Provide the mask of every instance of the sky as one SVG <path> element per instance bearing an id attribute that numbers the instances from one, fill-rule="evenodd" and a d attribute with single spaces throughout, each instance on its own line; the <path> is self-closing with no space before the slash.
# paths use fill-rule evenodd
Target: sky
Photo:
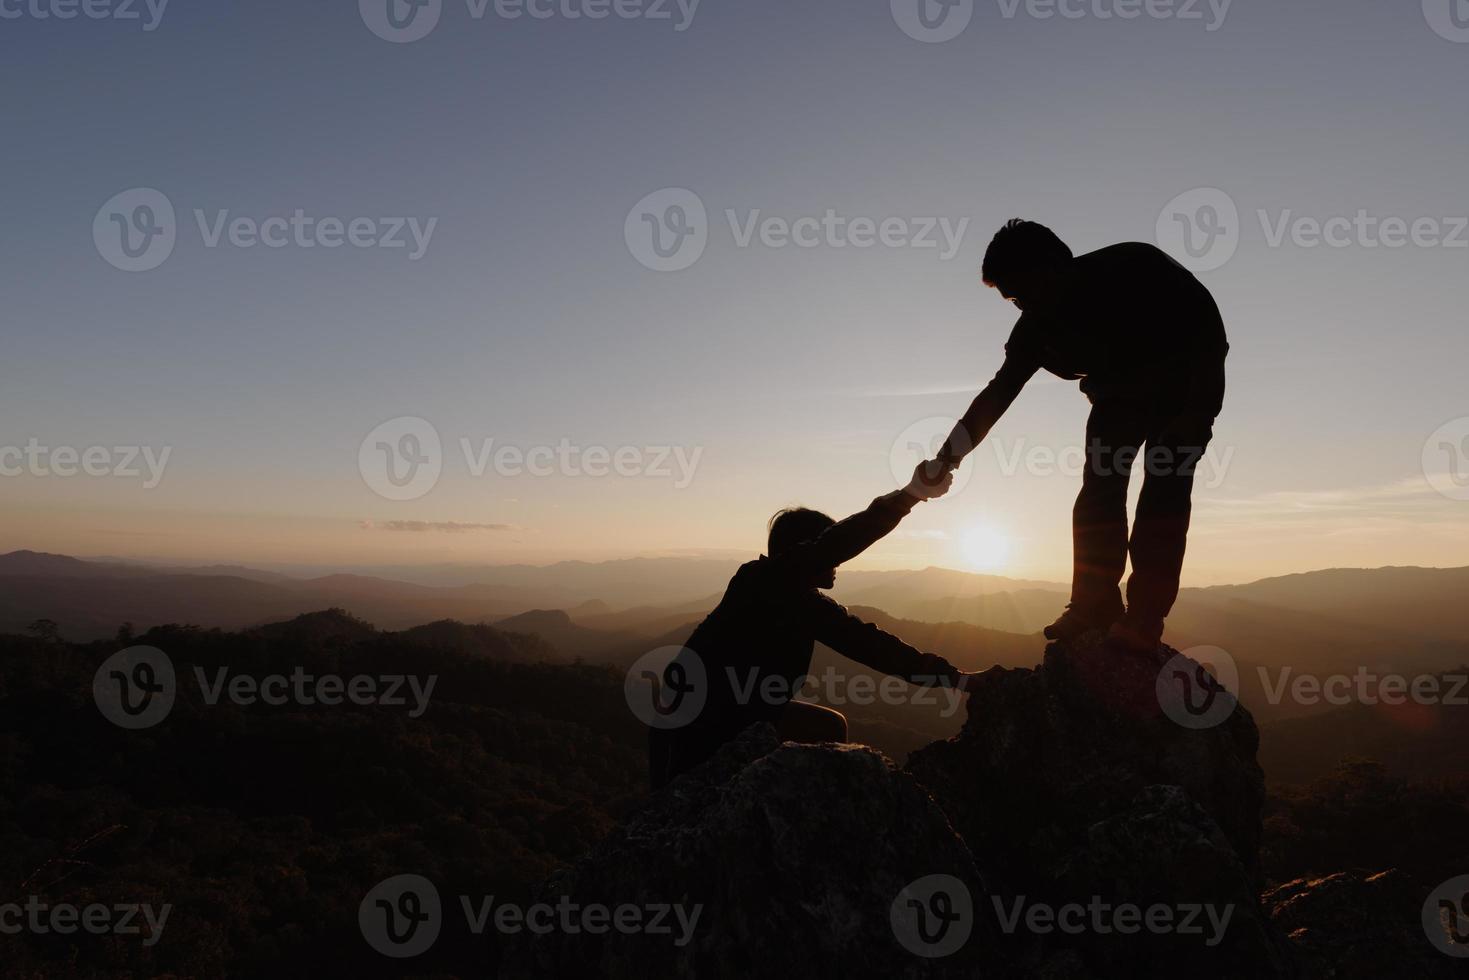
<path id="1" fill-rule="evenodd" d="M 1460 565 L 1469 542 L 1468 211 L 1463 93 L 1469 80 L 1469 6 L 1462 1 L 1208 0 L 810 0 L 498 0 L 251 2 L 0 0 L 5 370 L 0 390 L 0 547 L 176 561 L 284 563 L 543 562 L 645 555 L 758 553 L 770 513 L 798 502 L 843 516 L 888 490 L 997 369 L 1016 311 L 978 279 L 987 240 L 1011 216 L 1045 221 L 1080 253 L 1121 241 L 1152 241 L 1192 266 L 1219 301 L 1231 336 L 1230 390 L 1198 488 L 1186 584 L 1208 584 L 1332 566 Z M 1070 512 L 1087 403 L 1074 385 L 1040 376 L 974 455 L 950 497 L 924 506 L 858 563 L 866 567 L 950 566 L 1055 580 L 1068 574 Z"/>

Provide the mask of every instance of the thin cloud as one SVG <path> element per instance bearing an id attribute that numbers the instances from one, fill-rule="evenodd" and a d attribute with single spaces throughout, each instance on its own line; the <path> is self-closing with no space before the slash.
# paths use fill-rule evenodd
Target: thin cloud
<path id="1" fill-rule="evenodd" d="M 521 530 L 517 526 L 506 524 L 469 523 L 452 521 L 435 522 L 397 520 L 384 522 L 362 521 L 359 526 L 366 530 L 376 530 L 421 533 L 435 532 L 456 533 L 489 531 L 494 532 Z"/>
<path id="2" fill-rule="evenodd" d="M 1295 529 L 1327 534 L 1380 532 L 1408 527 L 1426 527 L 1459 530 L 1469 527 L 1454 503 L 1436 492 L 1424 479 L 1415 477 L 1376 486 L 1307 491 L 1278 491 L 1240 498 L 1207 498 L 1197 507 L 1209 515 L 1199 529 L 1205 533 L 1232 533 L 1239 528 L 1263 531 Z"/>
<path id="3" fill-rule="evenodd" d="M 993 372 L 981 372 L 973 380 L 949 384 L 923 385 L 908 387 L 864 389 L 840 389 L 833 394 L 869 399 L 912 398 L 958 395 L 977 395 L 988 383 Z M 1027 386 L 1070 383 L 1049 374 L 1038 373 Z"/>
<path id="4" fill-rule="evenodd" d="M 1380 514 L 1384 505 L 1400 504 L 1409 507 L 1417 505 L 1442 505 L 1447 501 L 1421 478 L 1406 478 L 1396 482 L 1376 486 L 1308 491 L 1276 491 L 1245 498 L 1215 498 L 1208 501 L 1212 506 L 1254 513 L 1273 513 L 1282 515 L 1360 511 L 1369 510 Z"/>

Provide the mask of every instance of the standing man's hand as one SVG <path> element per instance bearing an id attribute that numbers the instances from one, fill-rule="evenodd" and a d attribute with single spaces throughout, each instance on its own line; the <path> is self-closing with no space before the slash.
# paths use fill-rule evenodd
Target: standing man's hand
<path id="1" fill-rule="evenodd" d="M 953 478 L 952 469 L 944 463 L 936 460 L 921 461 L 915 469 L 909 484 L 904 488 L 905 492 L 919 500 L 929 500 L 944 496 L 952 486 Z"/>

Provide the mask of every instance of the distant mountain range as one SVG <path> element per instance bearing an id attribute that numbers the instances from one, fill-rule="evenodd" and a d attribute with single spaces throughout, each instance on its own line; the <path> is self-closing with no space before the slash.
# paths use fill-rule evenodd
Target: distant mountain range
<path id="1" fill-rule="evenodd" d="M 123 622 L 134 623 L 140 630 L 169 622 L 231 629 L 247 628 L 331 607 L 344 608 L 375 621 L 383 629 L 402 629 L 442 618 L 477 622 L 493 614 L 507 615 L 525 608 L 523 599 L 494 586 L 436 588 L 361 576 L 338 574 L 303 580 L 249 569 L 159 569 L 123 564 L 88 562 L 69 557 L 21 551 L 0 556 L 0 631 L 16 633 L 38 618 L 54 620 L 67 639 L 86 640 L 112 636 Z"/>
<path id="2" fill-rule="evenodd" d="M 303 579 L 229 564 L 175 569 L 20 551 L 0 556 L 0 632 L 23 632 L 35 619 L 53 619 L 68 640 L 111 638 L 124 622 L 140 630 L 168 622 L 240 630 L 336 606 L 383 629 L 402 630 L 441 620 L 494 624 L 503 631 L 538 635 L 562 656 L 626 665 L 654 646 L 680 643 L 718 599 L 735 561 L 669 558 L 530 566 L 483 566 L 480 581 L 438 586 L 342 572 Z M 1222 647 L 1239 665 L 1241 695 L 1263 721 L 1325 713 L 1332 707 L 1265 697 L 1283 665 L 1299 673 L 1438 672 L 1469 664 L 1469 568 L 1329 569 L 1229 586 L 1184 590 L 1169 624 L 1168 641 L 1180 649 L 1201 645 Z M 920 570 L 840 572 L 834 596 L 913 642 L 966 666 L 1034 663 L 1043 645 L 1036 633 L 1063 608 L 1067 594 L 1063 584 L 930 568 Z"/>
<path id="3" fill-rule="evenodd" d="M 592 661 L 625 667 L 652 648 L 682 644 L 718 598 L 735 563 L 692 558 L 489 568 L 484 582 L 435 585 L 342 573 L 303 578 L 232 565 L 164 568 L 21 551 L 0 556 L 0 633 L 22 633 L 37 619 L 51 619 L 69 641 L 111 639 L 125 622 L 139 631 L 169 622 L 235 630 L 259 627 L 337 631 L 377 627 L 472 652 L 504 634 L 544 659 Z M 1279 695 L 1282 678 L 1355 674 L 1462 674 L 1469 663 L 1469 568 L 1330 569 L 1222 587 L 1184 590 L 1169 624 L 1168 641 L 1176 647 L 1217 646 L 1230 653 L 1239 670 L 1239 694 L 1268 734 L 1262 756 L 1274 778 L 1304 779 L 1324 771 L 1346 754 L 1376 757 L 1414 775 L 1465 768 L 1445 761 L 1468 734 L 1469 709 L 1447 705 L 1343 705 Z M 913 571 L 843 571 L 833 594 L 857 613 L 922 649 L 941 654 L 963 669 L 1034 665 L 1045 647 L 1037 632 L 1061 610 L 1067 597 L 1065 585 L 931 568 Z M 853 736 L 903 751 L 952 733 L 961 720 L 918 710 L 875 708 L 853 713 Z M 832 664 L 846 663 L 822 648 L 813 669 Z M 344 609 L 364 624 L 321 612 Z"/>
<path id="4" fill-rule="evenodd" d="M 722 590 L 740 562 L 733 558 L 654 557 L 595 562 L 565 561 L 547 565 L 428 564 L 420 565 L 373 565 L 351 568 L 354 575 L 439 588 L 485 585 L 495 586 L 529 605 L 563 608 L 595 600 L 620 608 L 643 604 L 662 604 Z M 94 559 L 93 563 L 179 574 L 224 574 L 270 581 L 318 579 L 345 571 L 339 566 L 279 566 L 267 571 L 229 566 L 193 567 L 153 564 L 123 559 Z"/>

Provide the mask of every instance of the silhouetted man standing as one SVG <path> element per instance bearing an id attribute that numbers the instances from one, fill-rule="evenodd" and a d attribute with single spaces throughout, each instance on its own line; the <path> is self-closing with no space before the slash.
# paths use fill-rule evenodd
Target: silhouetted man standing
<path id="1" fill-rule="evenodd" d="M 1044 632 L 1051 639 L 1072 639 L 1092 629 L 1106 629 L 1133 648 L 1152 649 L 1161 641 L 1164 621 L 1177 598 L 1189 524 L 1194 472 L 1211 438 L 1213 423 L 1222 406 L 1228 345 L 1221 315 L 1209 291 L 1189 272 L 1155 246 L 1135 243 L 1117 245 L 1078 257 L 1049 228 L 1016 219 L 994 237 L 984 260 L 983 279 L 1023 312 L 1006 345 L 1004 365 L 958 423 L 937 458 L 951 469 L 982 440 L 1040 368 L 1066 380 L 1078 380 L 1093 405 L 1086 431 L 1086 468 L 1073 516 L 1074 566 L 1071 600 L 1065 613 Z M 1130 541 L 1126 508 L 1130 473 L 1138 465 L 1146 472 Z M 1124 607 L 1120 586 L 1130 552 L 1133 566 Z"/>

